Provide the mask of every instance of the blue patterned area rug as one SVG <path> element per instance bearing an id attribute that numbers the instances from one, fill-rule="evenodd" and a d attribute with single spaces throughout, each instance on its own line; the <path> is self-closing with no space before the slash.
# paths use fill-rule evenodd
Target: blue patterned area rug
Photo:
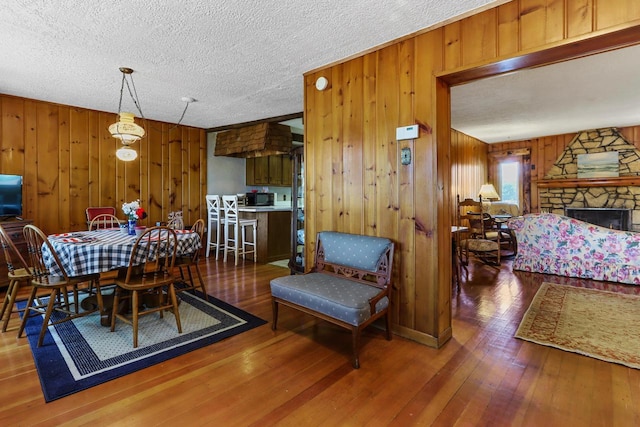
<path id="1" fill-rule="evenodd" d="M 178 334 L 173 313 L 165 312 L 163 319 L 153 314 L 141 317 L 139 324 L 138 348 L 133 349 L 132 326 L 118 320 L 114 333 L 110 332 L 110 328 L 101 325 L 98 313 L 50 327 L 40 348 L 36 347 L 42 320 L 40 316 L 29 319 L 26 330 L 46 403 L 167 360 L 262 325 L 268 322 L 224 302 L 209 296 L 209 302 L 187 292 L 181 292 L 179 309 L 183 332 Z"/>

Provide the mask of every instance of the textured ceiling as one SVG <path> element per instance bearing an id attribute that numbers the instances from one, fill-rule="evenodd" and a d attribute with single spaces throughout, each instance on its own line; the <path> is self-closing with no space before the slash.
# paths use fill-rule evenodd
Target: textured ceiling
<path id="1" fill-rule="evenodd" d="M 183 97 L 193 97 L 198 101 L 191 104 L 182 123 L 202 128 L 210 128 L 302 112 L 303 106 L 303 73 L 363 52 L 371 48 L 480 8 L 501 4 L 507 0 L 352 0 L 348 1 L 252 0 L 220 1 L 198 0 L 166 1 L 138 0 L 91 2 L 83 0 L 0 0 L 0 93 L 117 113 L 121 79 L 120 66 L 135 69 L 133 76 L 142 111 L 147 118 L 176 123 L 184 107 Z M 123 111 L 137 111 L 127 95 L 123 102 Z"/>
<path id="2" fill-rule="evenodd" d="M 451 88 L 452 124 L 453 128 L 488 143 L 523 140 L 536 137 L 563 134 L 604 127 L 622 127 L 640 124 L 640 72 L 640 45 L 537 68 L 520 71 Z"/>

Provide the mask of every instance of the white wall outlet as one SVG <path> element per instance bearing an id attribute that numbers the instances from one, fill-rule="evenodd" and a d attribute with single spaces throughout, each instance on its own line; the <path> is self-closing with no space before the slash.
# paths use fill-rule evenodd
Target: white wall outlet
<path id="1" fill-rule="evenodd" d="M 418 138 L 418 124 L 408 126 L 400 127 L 396 128 L 396 139 L 399 140 L 415 139 Z"/>

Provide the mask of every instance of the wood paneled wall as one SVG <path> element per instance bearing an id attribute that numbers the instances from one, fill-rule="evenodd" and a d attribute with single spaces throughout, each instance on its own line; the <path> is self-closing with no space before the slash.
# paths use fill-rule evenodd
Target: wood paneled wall
<path id="1" fill-rule="evenodd" d="M 451 167 L 452 175 L 450 196 L 452 200 L 452 207 L 455 208 L 456 202 L 456 196 L 459 195 L 461 200 L 468 198 L 477 199 L 479 190 L 482 184 L 488 182 L 489 173 L 488 172 L 488 155 L 489 145 L 473 137 L 452 129 L 451 134 Z"/>
<path id="2" fill-rule="evenodd" d="M 538 179 L 543 179 L 553 165 L 576 135 L 576 133 L 549 136 L 520 141 L 488 144 L 488 153 L 513 150 L 521 148 L 529 148 L 531 151 L 531 162 L 532 168 L 531 173 L 532 189 L 531 212 L 539 212 L 537 187 L 535 183 Z M 628 142 L 633 144 L 640 150 L 640 126 L 635 126 L 618 128 L 620 132 Z M 490 171 L 495 169 L 490 167 Z"/>
<path id="3" fill-rule="evenodd" d="M 575 43 L 630 29 L 635 42 L 640 42 L 640 4 L 636 0 L 515 0 L 448 25 L 402 40 L 348 61 L 306 74 L 304 108 L 306 176 L 306 258 L 311 260 L 316 231 L 333 230 L 391 237 L 397 244 L 394 265 L 393 321 L 395 332 L 429 345 L 440 346 L 451 337 L 451 254 L 450 250 L 451 184 L 450 103 L 447 83 L 471 70 L 479 76 L 486 75 L 487 66 L 521 55 L 536 59 L 533 54 L 563 48 L 575 49 Z M 420 124 L 420 135 L 415 141 L 395 141 L 395 127 Z M 406 166 L 400 165 L 399 152 L 405 146 L 412 150 L 412 163 Z M 490 69 L 499 72 L 517 68 L 522 62 L 508 61 Z M 319 76 L 327 77 L 330 83 L 325 91 L 316 91 L 314 84 Z"/>
<path id="4" fill-rule="evenodd" d="M 117 117 L 113 114 L 10 96 L 0 95 L 0 147 L 2 154 L 0 161 L 0 173 L 23 175 L 23 217 L 30 219 L 47 233 L 72 231 L 86 229 L 85 209 L 89 206 L 115 206 L 120 218 L 124 218 L 121 208 L 123 202 L 139 199 L 149 215 L 142 225 L 153 225 L 155 221 L 166 220 L 169 211 L 182 210 L 187 225 L 199 218 L 206 218 L 206 135 L 205 130 L 151 121 L 141 122 L 148 135 L 133 146 L 140 156 L 133 162 L 122 162 L 114 156 L 120 143 L 110 136 L 107 128 Z"/>

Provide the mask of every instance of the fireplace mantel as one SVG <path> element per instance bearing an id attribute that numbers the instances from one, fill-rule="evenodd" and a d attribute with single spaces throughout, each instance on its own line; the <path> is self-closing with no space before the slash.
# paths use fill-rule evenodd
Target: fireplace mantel
<path id="1" fill-rule="evenodd" d="M 592 187 L 602 187 L 625 186 L 640 186 L 640 176 L 626 176 L 622 177 L 598 178 L 585 178 L 563 179 L 545 179 L 536 181 L 537 187 L 540 188 L 569 188 Z"/>

